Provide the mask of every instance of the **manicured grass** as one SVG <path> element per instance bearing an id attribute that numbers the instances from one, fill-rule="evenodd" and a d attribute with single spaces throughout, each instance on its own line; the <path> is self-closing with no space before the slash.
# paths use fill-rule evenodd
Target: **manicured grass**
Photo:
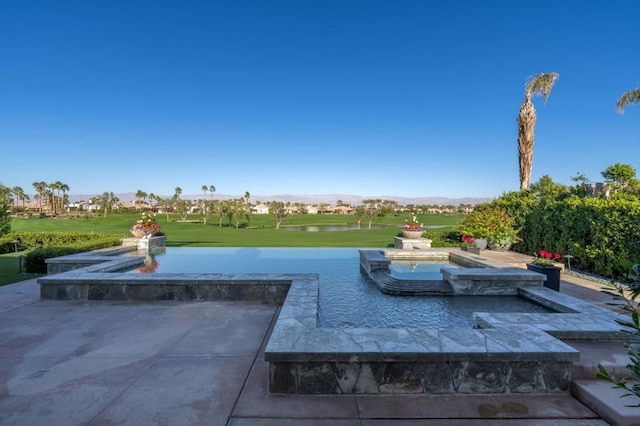
<path id="1" fill-rule="evenodd" d="M 372 224 L 382 228 L 369 229 L 366 221 L 361 221 L 361 230 L 318 232 L 290 231 L 283 229 L 276 230 L 273 218 L 269 215 L 252 215 L 250 223 L 242 222 L 238 230 L 225 219 L 221 228 L 218 217 L 211 217 L 205 226 L 195 215 L 188 218 L 189 222 L 177 222 L 178 215 L 171 215 L 168 222 L 166 215 L 160 214 L 156 218 L 167 238 L 168 246 L 258 247 L 393 247 L 394 239 L 408 215 L 389 215 L 375 218 Z M 138 215 L 132 214 L 111 214 L 106 217 L 61 219 L 15 218 L 12 223 L 12 230 L 18 232 L 50 232 L 61 231 L 90 232 L 129 235 L 130 226 L 137 221 Z M 292 215 L 281 226 L 326 225 L 355 225 L 354 217 L 349 215 Z M 423 215 L 418 219 L 427 226 L 444 226 L 437 231 L 453 230 L 462 219 L 462 215 Z"/>
<path id="2" fill-rule="evenodd" d="M 20 264 L 19 262 L 24 262 L 18 257 L 23 255 L 25 253 L 19 252 L 0 255 L 0 286 L 34 278 L 40 276 L 37 274 L 28 274 L 20 271 L 24 271 L 24 263 Z"/>
<path id="3" fill-rule="evenodd" d="M 398 234 L 403 223 L 410 215 L 389 215 L 375 218 L 372 224 L 381 228 L 368 229 L 368 221 L 362 220 L 360 230 L 314 232 L 279 230 L 275 229 L 275 221 L 271 215 L 252 215 L 250 223 L 242 222 L 238 230 L 224 219 L 220 228 L 218 216 L 210 217 L 206 225 L 201 222 L 194 222 L 201 219 L 195 215 L 188 218 L 189 222 L 177 222 L 178 215 L 170 215 L 169 220 L 165 214 L 157 214 L 157 220 L 167 237 L 167 246 L 214 247 L 366 247 L 375 248 L 394 247 L 394 237 Z M 140 216 L 136 214 L 110 214 L 106 217 L 80 218 L 14 218 L 12 222 L 12 232 L 92 232 L 130 236 L 129 229 Z M 282 225 L 290 226 L 317 225 L 352 225 L 356 223 L 352 215 L 292 215 Z M 0 285 L 33 278 L 18 272 L 17 254 L 12 253 L 7 255 L 0 255 Z M 463 215 L 422 215 L 417 219 L 426 226 L 443 226 L 433 230 L 442 231 L 452 231 L 462 221 Z"/>

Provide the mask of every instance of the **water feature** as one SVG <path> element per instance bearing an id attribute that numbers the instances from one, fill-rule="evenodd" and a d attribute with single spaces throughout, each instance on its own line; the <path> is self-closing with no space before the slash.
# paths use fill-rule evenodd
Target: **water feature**
<path id="1" fill-rule="evenodd" d="M 553 312 L 547 308 L 517 296 L 502 298 L 498 296 L 484 298 L 440 296 L 406 297 L 383 294 L 359 267 L 359 253 L 357 249 L 339 248 L 185 248 L 169 247 L 152 255 L 154 268 L 143 266 L 133 269 L 132 273 L 156 274 L 171 273 L 213 273 L 236 274 L 257 273 L 264 274 L 281 272 L 294 273 L 319 273 L 318 325 L 322 327 L 432 327 L 473 326 L 473 312 Z M 399 261 L 391 264 L 393 270 L 402 276 L 401 271 L 414 265 L 417 272 L 410 274 L 413 279 L 442 279 L 441 267 L 461 267 L 453 263 L 442 261 L 433 262 L 419 261 L 410 264 Z"/>
<path id="2" fill-rule="evenodd" d="M 382 274 L 390 261 L 385 255 L 414 256 L 416 251 L 426 256 L 448 257 L 466 268 L 442 268 L 444 278 L 456 295 L 445 298 L 455 302 L 470 299 L 477 301 L 500 292 L 502 302 L 514 295 L 547 306 L 556 312 L 481 312 L 482 307 L 472 313 L 474 326 L 455 324 L 447 326 L 440 322 L 435 326 L 425 324 L 374 326 L 343 322 L 335 326 L 322 325 L 322 310 L 334 306 L 333 300 L 325 306 L 318 300 L 326 290 L 318 273 L 287 273 L 285 269 L 268 273 L 247 273 L 247 262 L 232 266 L 232 260 L 258 259 L 261 269 L 277 264 L 277 250 L 239 249 L 222 257 L 229 273 L 200 272 L 130 273 L 122 269 L 140 267 L 146 261 L 144 256 L 116 256 L 111 254 L 107 250 L 47 260 L 48 267 L 58 267 L 59 272 L 38 279 L 42 299 L 89 301 L 194 301 L 207 300 L 232 301 L 257 301 L 282 304 L 264 353 L 265 360 L 269 362 L 269 388 L 272 393 L 353 394 L 459 393 L 464 394 L 528 393 L 568 393 L 571 382 L 571 363 L 579 358 L 579 352 L 559 339 L 624 339 L 615 321 L 616 313 L 543 287 L 543 275 L 458 251 L 440 252 L 436 250 L 390 251 L 374 250 L 360 251 L 360 265 L 367 273 L 361 274 L 355 254 L 357 250 L 344 249 L 352 272 L 358 275 Z M 322 255 L 321 251 L 301 256 L 306 249 L 295 249 L 294 264 L 306 263 L 301 258 L 328 264 L 327 273 L 337 275 L 338 298 L 348 301 L 339 311 L 349 313 L 349 322 L 366 310 L 386 312 L 393 309 L 389 306 L 377 307 L 369 303 L 359 311 L 354 310 L 352 297 L 345 297 L 345 290 L 353 287 L 353 281 L 345 280 L 334 251 Z M 396 296 L 387 298 L 394 301 L 436 299 Z M 421 310 L 440 312 L 441 306 L 429 307 L 421 304 Z M 380 292 L 371 284 L 368 290 Z M 169 259 L 160 257 L 160 264 Z"/>

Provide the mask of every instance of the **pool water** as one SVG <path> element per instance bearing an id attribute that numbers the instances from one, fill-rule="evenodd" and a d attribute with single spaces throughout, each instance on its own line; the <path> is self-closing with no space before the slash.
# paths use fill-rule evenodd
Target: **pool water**
<path id="1" fill-rule="evenodd" d="M 450 262 L 444 262 L 440 261 L 436 262 L 423 261 L 415 262 L 392 262 L 389 267 L 391 276 L 398 279 L 407 280 L 442 280 L 443 278 L 441 271 L 441 267 L 458 268 L 461 266 Z"/>
<path id="2" fill-rule="evenodd" d="M 318 326 L 334 328 L 347 327 L 423 327 L 431 328 L 469 327 L 473 326 L 472 312 L 529 312 L 548 313 L 553 311 L 518 296 L 394 296 L 381 293 L 377 286 L 360 270 L 358 249 L 344 248 L 189 248 L 168 247 L 164 250 L 153 254 L 156 266 L 144 270 L 154 273 L 318 273 L 320 278 L 318 316 Z"/>

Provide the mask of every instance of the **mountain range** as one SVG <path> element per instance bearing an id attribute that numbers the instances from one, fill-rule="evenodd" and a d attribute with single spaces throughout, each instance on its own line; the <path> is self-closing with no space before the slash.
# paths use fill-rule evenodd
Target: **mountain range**
<path id="1" fill-rule="evenodd" d="M 396 201 L 399 205 L 408 205 L 412 204 L 417 205 L 474 205 L 492 200 L 492 198 L 472 197 L 453 198 L 445 197 L 401 197 L 385 195 L 367 196 L 363 196 L 343 194 L 281 194 L 277 195 L 251 195 L 250 199 L 251 203 L 275 201 L 310 204 L 316 204 L 325 203 L 331 205 L 336 205 L 339 199 L 345 204 L 356 205 L 362 204 L 362 200 L 375 199 Z M 96 197 L 96 194 L 69 194 L 69 202 L 75 202 Z M 131 201 L 136 201 L 135 193 L 118 193 L 114 195 L 122 202 Z M 213 198 L 220 200 L 241 198 L 241 195 L 214 194 Z M 202 198 L 203 194 L 187 195 L 183 194 L 180 198 L 195 200 Z"/>

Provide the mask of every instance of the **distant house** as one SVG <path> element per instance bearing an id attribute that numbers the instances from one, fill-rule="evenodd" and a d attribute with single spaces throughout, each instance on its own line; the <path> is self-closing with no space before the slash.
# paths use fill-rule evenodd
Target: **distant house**
<path id="1" fill-rule="evenodd" d="M 334 213 L 339 214 L 352 214 L 354 209 L 348 206 L 342 205 L 334 208 Z"/>
<path id="2" fill-rule="evenodd" d="M 269 206 L 261 203 L 254 206 L 253 206 L 251 210 L 253 214 L 269 214 Z"/>

